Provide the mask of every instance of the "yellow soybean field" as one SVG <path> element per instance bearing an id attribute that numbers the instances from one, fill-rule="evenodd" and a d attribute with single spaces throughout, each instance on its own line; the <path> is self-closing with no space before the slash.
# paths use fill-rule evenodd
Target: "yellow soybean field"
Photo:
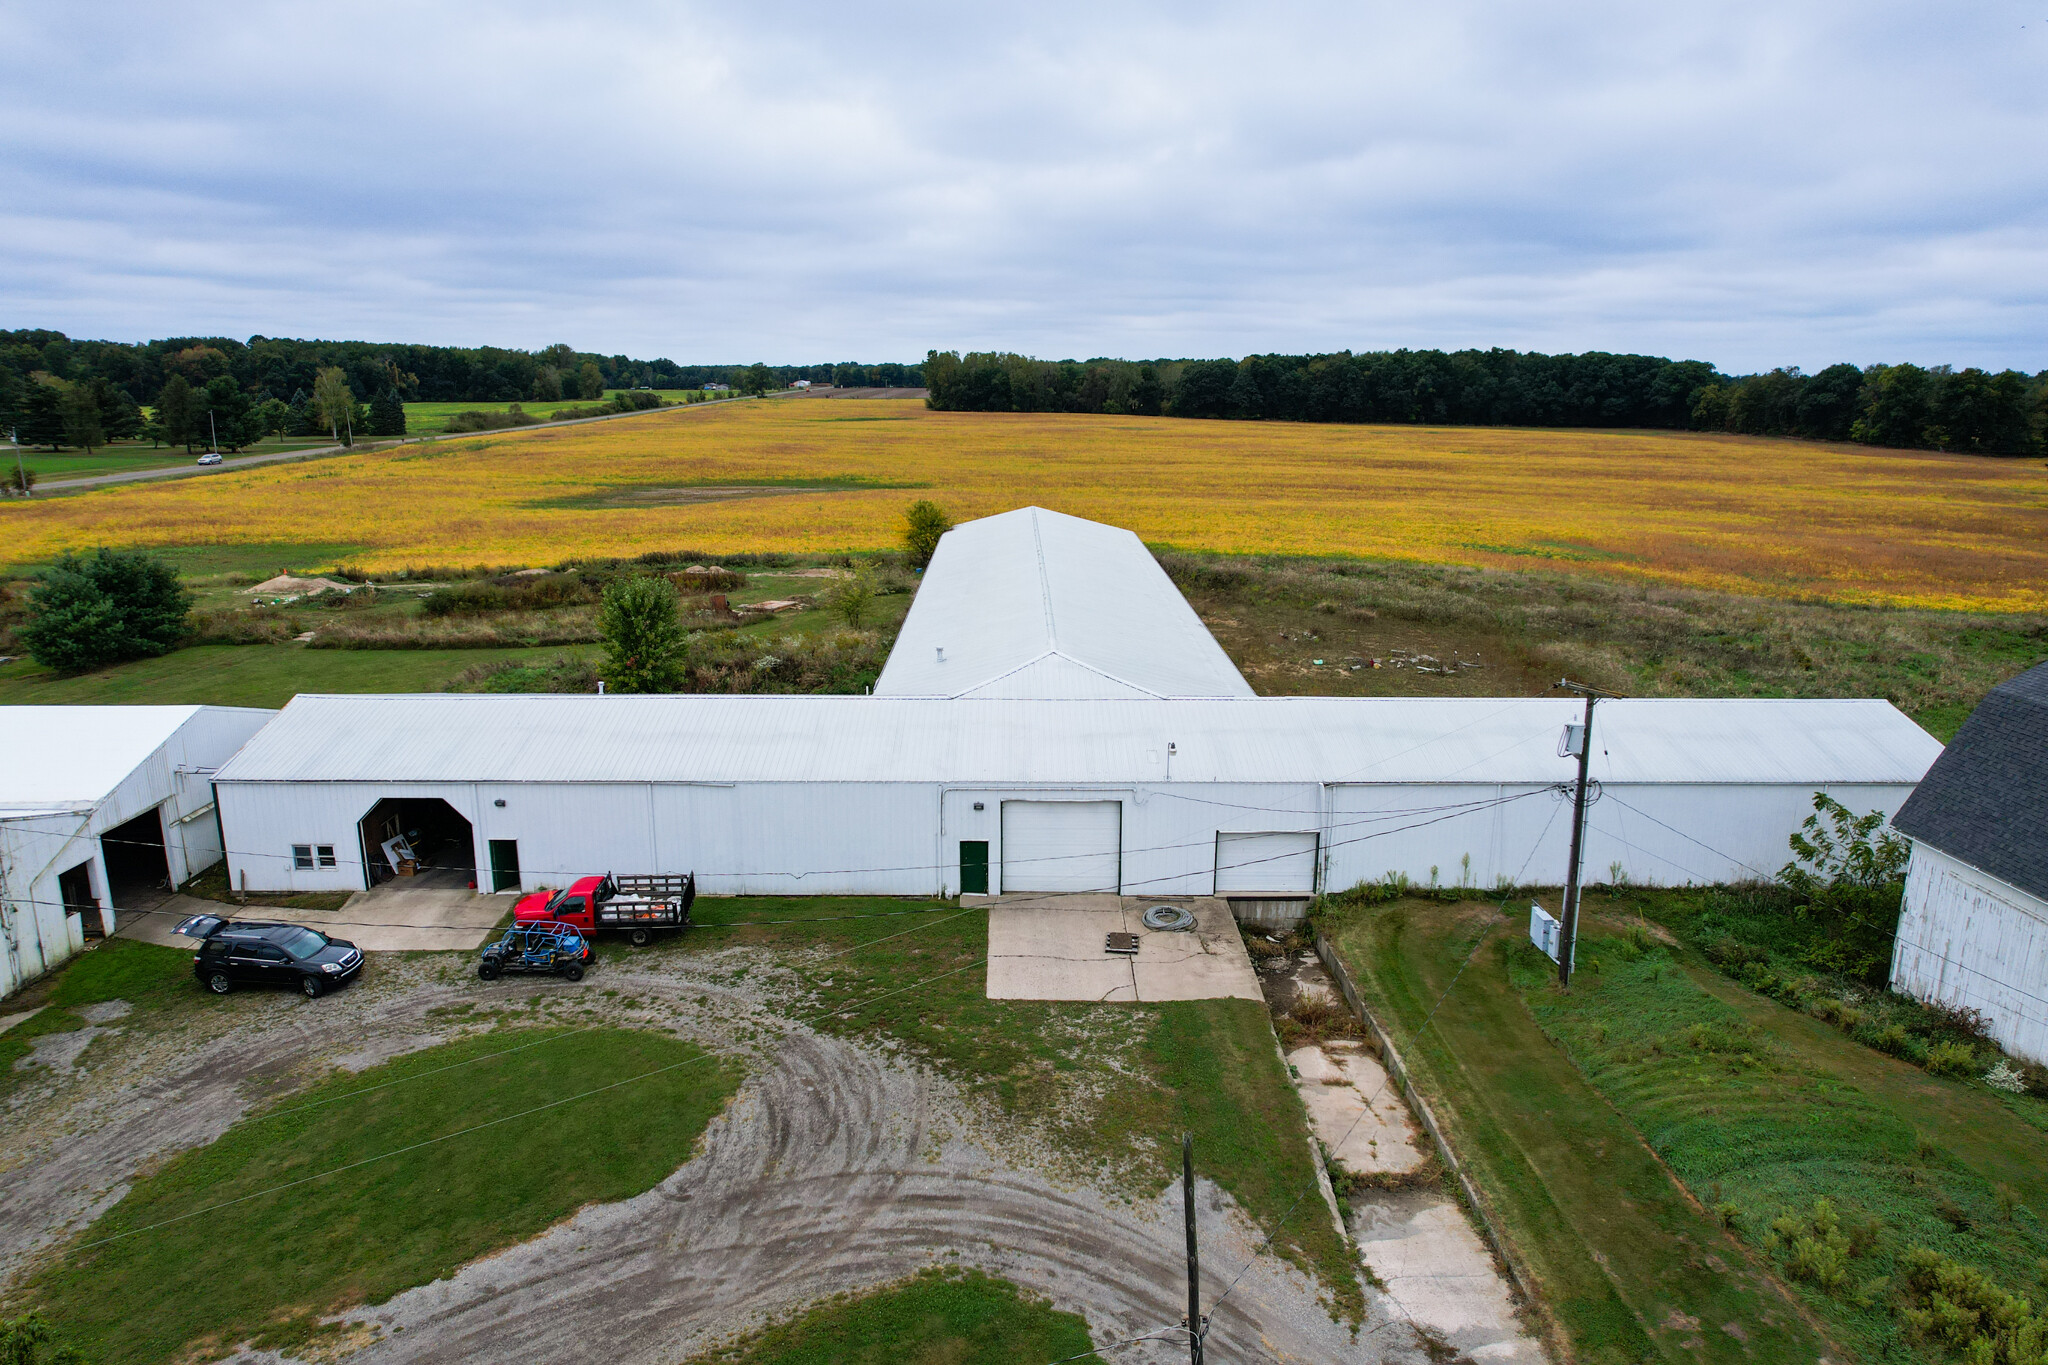
<path id="1" fill-rule="evenodd" d="M 2038 462 L 1684 433 L 1314 425 L 1089 416 L 936 413 L 914 401 L 793 398 L 657 414 L 558 430 L 508 433 L 0 505 L 0 562 L 25 564 L 88 546 L 312 545 L 349 547 L 343 559 L 377 572 L 412 564 L 521 565 L 664 549 L 838 551 L 892 546 L 907 502 L 929 496 L 960 520 L 1031 503 L 1129 527 L 1151 542 L 1192 550 L 1357 556 L 1569 571 L 1764 594 L 1916 606 L 2033 611 L 2048 608 L 2048 471 Z"/>

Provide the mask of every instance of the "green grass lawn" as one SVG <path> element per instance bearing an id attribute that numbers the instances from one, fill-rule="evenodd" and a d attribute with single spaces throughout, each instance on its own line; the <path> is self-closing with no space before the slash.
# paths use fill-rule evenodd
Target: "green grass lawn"
<path id="1" fill-rule="evenodd" d="M 408 437 L 437 435 L 444 431 L 450 418 L 467 411 L 503 412 L 509 409 L 511 402 L 410 402 L 405 404 Z M 618 395 L 619 390 L 607 390 L 601 399 L 572 399 L 548 402 L 521 401 L 519 405 L 526 414 L 546 420 L 561 409 L 592 406 L 610 401 Z M 665 403 L 683 402 L 690 390 L 658 390 Z"/>
<path id="2" fill-rule="evenodd" d="M 2048 1231 L 2033 1210 L 2048 1210 L 2048 1140 L 2040 1101 L 1997 1095 L 1980 1085 L 1937 1078 L 1733 983 L 1690 948 L 1625 921 L 1603 898 L 1592 901 L 1572 992 L 1557 991 L 1552 966 L 1490 907 L 1409 901 L 1378 909 L 1342 908 L 1329 927 L 1363 988 L 1396 1034 L 1583 1359 L 1814 1359 L 1818 1352 L 1866 1361 L 1949 1360 L 1949 1353 L 1906 1330 L 1903 1313 L 1925 1302 L 1910 1289 L 1909 1252 L 1922 1247 L 1984 1274 L 2009 1294 L 2040 1296 L 2048 1281 Z M 1493 933 L 1426 1032 L 1414 1030 L 1477 937 L 1489 925 Z"/>
<path id="3" fill-rule="evenodd" d="M 973 1362 L 977 1365 L 1035 1365 L 1074 1358 L 1099 1365 L 1085 1322 L 1077 1315 L 1058 1311 L 1008 1282 L 972 1271 L 949 1272 L 933 1270 L 902 1283 L 864 1295 L 837 1297 L 729 1347 L 698 1358 L 702 1365 L 936 1365 Z"/>
<path id="4" fill-rule="evenodd" d="M 88 452 L 70 449 L 61 451 L 25 450 L 21 454 L 22 463 L 43 482 L 159 468 L 192 466 L 202 451 L 187 452 L 183 447 L 153 447 L 146 442 L 120 442 Z M 231 458 L 318 448 L 333 444 L 327 437 L 267 438 L 253 446 L 224 454 Z M 9 450 L 0 455 L 0 461 L 11 474 L 16 452 Z"/>
<path id="5" fill-rule="evenodd" d="M 144 1178 L 27 1289 L 62 1337 L 99 1365 L 201 1357 L 245 1339 L 278 1350 L 320 1334 L 319 1317 L 431 1281 L 486 1253 L 532 1237 L 586 1203 L 622 1199 L 648 1189 L 689 1159 L 699 1135 L 741 1082 L 738 1066 L 665 1036 L 615 1029 L 584 1032 L 467 1066 L 447 1067 L 539 1036 L 539 1031 L 500 1029 L 298 1091 Z M 632 1077 L 644 1078 L 526 1119 L 512 1117 L 540 1103 Z M 325 1179 L 321 1173 L 444 1136 L 447 1141 Z M 577 1153 L 572 1161 L 533 1160 L 532 1135 L 542 1127 L 553 1150 Z M 438 1070 L 430 1084 L 389 1084 Z M 251 1194 L 230 1211 L 204 1211 Z M 288 1192 L 260 1193 L 302 1179 Z"/>
<path id="6" fill-rule="evenodd" d="M 1912 1359 L 1918 1345 L 1902 1326 L 1908 1252 L 1922 1247 L 1983 1272 L 2010 1293 L 2039 1295 L 2048 1285 L 2048 1227 L 2034 1211 L 2048 1212 L 2048 1137 L 2014 1105 L 2042 1108 L 2039 1100 L 2012 1100 L 1966 1082 L 1939 1079 L 1737 986 L 1688 950 L 1618 933 L 1584 940 L 1581 958 L 1599 964 L 1564 996 L 1544 984 L 1533 949 L 1518 951 L 1513 974 L 1518 988 L 1543 1028 L 1705 1204 L 1721 1210 L 1750 1247 L 1774 1260 L 1835 1337 L 1864 1359 Z M 1774 1227 L 1789 1217 L 1814 1241 L 1810 1215 L 1821 1198 L 1831 1203 L 1845 1242 L 1831 1259 L 1811 1249 L 1802 1256 Z M 1919 1358 L 1941 1361 L 1947 1353 L 1920 1346 Z"/>
<path id="7" fill-rule="evenodd" d="M 989 1097 L 1083 1172 L 1107 1176 L 1139 1194 L 1157 1194 L 1179 1174 L 1179 1134 L 1193 1132 L 1198 1171 L 1221 1186 L 1271 1235 L 1278 1254 L 1317 1273 L 1336 1312 L 1356 1320 L 1364 1308 L 1354 1254 L 1336 1233 L 1316 1185 L 1305 1114 L 1275 1047 L 1267 1012 L 1260 1002 L 1225 1000 L 1133 1005 L 988 1000 L 986 994 L 987 915 L 927 902 L 882 898 L 706 898 L 692 912 L 701 927 L 652 951 L 602 944 L 605 955 L 700 952 L 737 943 L 761 946 L 796 968 L 804 996 L 800 1013 L 846 1008 L 811 1023 L 823 1033 L 894 1038 L 972 1092 Z"/>
<path id="8" fill-rule="evenodd" d="M 193 977 L 190 952 L 119 938 L 98 940 L 50 976 L 30 984 L 0 1007 L 8 1013 L 42 1006 L 37 1014 L 0 1034 L 0 1098 L 28 1075 L 15 1065 L 32 1051 L 35 1038 L 75 1031 L 88 1026 L 88 1020 L 75 1012 L 78 1007 L 121 999 L 137 1008 L 123 1022 L 123 1027 L 165 1028 L 180 1016 L 206 1007 L 206 999 Z"/>
<path id="9" fill-rule="evenodd" d="M 281 707 L 296 693 L 437 692 L 468 668 L 495 663 L 545 663 L 579 648 L 540 648 L 421 650 L 311 650 L 295 645 L 193 646 L 156 659 L 139 660 L 72 677 L 61 676 L 26 658 L 0 666 L 0 704 L 204 704 Z"/>
<path id="10" fill-rule="evenodd" d="M 1346 908 L 1325 926 L 1381 1021 L 1388 1027 L 1534 1279 L 1576 1359 L 1592 1364 L 1644 1361 L 1814 1361 L 1826 1347 L 1708 1215 L 1673 1183 L 1632 1126 L 1547 1038 L 1509 974 L 1521 930 L 1487 904 L 1444 905 L 1408 900 L 1377 909 Z M 1426 1030 L 1417 1030 L 1483 933 L 1490 936 Z"/>

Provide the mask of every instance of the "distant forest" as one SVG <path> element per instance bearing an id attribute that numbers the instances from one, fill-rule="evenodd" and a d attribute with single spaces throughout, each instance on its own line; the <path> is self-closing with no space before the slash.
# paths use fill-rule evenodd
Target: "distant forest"
<path id="1" fill-rule="evenodd" d="M 596 399 L 608 389 L 694 389 L 717 382 L 736 389 L 786 386 L 797 380 L 867 386 L 921 386 L 916 365 L 843 363 L 804 366 L 692 365 L 582 352 L 561 343 L 538 351 L 250 337 L 246 342 L 216 337 L 173 338 L 137 344 L 71 339 L 59 331 L 0 329 L 0 431 L 16 430 L 27 444 L 81 444 L 71 429 L 86 430 L 99 439 L 165 435 L 175 443 L 210 435 L 206 417 L 211 412 L 223 446 L 247 445 L 268 429 L 319 430 L 314 396 L 321 371 L 338 368 L 363 412 L 356 430 L 385 435 L 374 411 L 379 402 L 446 401 L 489 403 Z M 151 430 L 139 409 L 159 408 L 169 386 L 181 426 L 169 433 Z"/>
<path id="2" fill-rule="evenodd" d="M 1246 356 L 1243 360 L 1047 361 L 1009 353 L 930 352 L 922 366 L 931 408 L 955 411 L 1128 413 L 1218 419 L 1487 426 L 1663 428 L 1794 436 L 1895 447 L 2010 455 L 2043 454 L 2048 413 L 2048 375 L 1909 365 L 1834 365 L 1808 376 L 1795 367 L 1730 377 L 1704 361 L 1594 352 L 1559 356 L 1495 349 Z"/>

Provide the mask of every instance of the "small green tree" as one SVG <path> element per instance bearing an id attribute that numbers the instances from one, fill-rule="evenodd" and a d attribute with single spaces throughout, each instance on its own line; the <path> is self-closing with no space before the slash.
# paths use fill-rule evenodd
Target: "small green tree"
<path id="1" fill-rule="evenodd" d="M 577 379 L 578 397 L 585 400 L 601 399 L 605 389 L 602 373 L 595 361 L 585 361 L 579 369 Z"/>
<path id="2" fill-rule="evenodd" d="M 316 375 L 312 405 L 320 420 L 328 429 L 332 440 L 352 446 L 353 424 L 356 409 L 356 399 L 343 370 L 338 367 L 328 367 L 319 370 Z"/>
<path id="3" fill-rule="evenodd" d="M 1824 792 L 1815 792 L 1812 815 L 1788 839 L 1796 859 L 1781 870 L 1778 881 L 1795 897 L 1793 913 L 1819 931 L 1801 954 L 1808 964 L 1881 986 L 1888 971 L 1902 902 L 1903 878 L 1910 850 L 1907 840 L 1886 828 L 1886 816 L 1876 810 L 1859 817 Z"/>
<path id="4" fill-rule="evenodd" d="M 113 551 L 102 546 L 83 557 L 67 552 L 41 576 L 29 599 L 29 619 L 21 634 L 32 656 L 50 668 L 76 673 L 127 659 L 160 656 L 176 648 L 186 635 L 191 598 L 172 567 L 145 551 Z"/>
<path id="5" fill-rule="evenodd" d="M 681 685 L 686 637 L 680 624 L 677 595 L 668 580 L 640 574 L 612 581 L 604 590 L 599 611 L 599 624 L 604 650 L 604 678 L 611 690 L 623 693 L 651 693 L 675 691 Z"/>
<path id="6" fill-rule="evenodd" d="M 153 421 L 164 443 L 170 445 L 184 444 L 189 451 L 194 438 L 193 421 L 195 406 L 191 385 L 182 375 L 174 374 L 161 389 L 155 402 Z"/>
<path id="7" fill-rule="evenodd" d="M 878 589 L 873 566 L 865 561 L 855 566 L 849 577 L 837 580 L 824 595 L 824 606 L 851 628 L 859 631 L 871 616 Z"/>
<path id="8" fill-rule="evenodd" d="M 105 444 L 106 438 L 99 405 L 89 384 L 80 382 L 69 385 L 58 398 L 66 442 L 90 453 L 96 448 Z"/>
<path id="9" fill-rule="evenodd" d="M 402 400 L 394 387 L 388 387 L 371 403 L 369 429 L 371 434 L 379 436 L 402 436 L 406 434 L 406 417 Z"/>
<path id="10" fill-rule="evenodd" d="M 740 377 L 740 387 L 742 392 L 753 395 L 764 395 L 775 383 L 773 374 L 765 364 L 757 362 L 743 371 Z"/>
<path id="11" fill-rule="evenodd" d="M 929 564 L 941 537 L 954 526 L 952 521 L 943 509 L 930 500 L 917 500 L 907 509 L 904 540 L 912 567 L 920 570 Z"/>

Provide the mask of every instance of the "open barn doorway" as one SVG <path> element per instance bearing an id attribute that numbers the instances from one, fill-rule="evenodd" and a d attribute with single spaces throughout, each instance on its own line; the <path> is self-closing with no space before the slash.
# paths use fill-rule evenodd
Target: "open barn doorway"
<path id="1" fill-rule="evenodd" d="M 100 840 L 103 865 L 106 869 L 108 901 L 118 928 L 133 916 L 146 914 L 163 904 L 172 892 L 161 808 L 153 808 L 102 833 Z"/>
<path id="2" fill-rule="evenodd" d="M 368 887 L 401 878 L 414 885 L 461 889 L 476 883 L 477 871 L 472 824 L 442 798 L 387 798 L 379 800 L 359 822 Z"/>

